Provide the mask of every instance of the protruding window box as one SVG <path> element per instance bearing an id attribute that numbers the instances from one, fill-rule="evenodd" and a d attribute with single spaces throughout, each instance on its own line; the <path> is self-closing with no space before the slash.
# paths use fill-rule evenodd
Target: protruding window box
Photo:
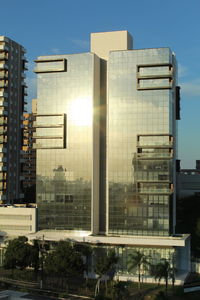
<path id="1" fill-rule="evenodd" d="M 37 65 L 34 70 L 35 73 L 43 73 L 60 72 L 66 72 L 67 70 L 67 61 L 64 57 L 63 59 L 59 58 L 61 59 L 54 59 L 38 60 L 34 61 L 38 64 Z"/>

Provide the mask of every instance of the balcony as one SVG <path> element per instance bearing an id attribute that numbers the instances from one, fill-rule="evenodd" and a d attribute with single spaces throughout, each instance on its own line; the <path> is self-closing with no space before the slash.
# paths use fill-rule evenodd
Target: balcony
<path id="1" fill-rule="evenodd" d="M 5 91 L 0 91 L 0 97 L 8 98 L 8 93 L 4 92 Z"/>
<path id="2" fill-rule="evenodd" d="M 7 88 L 8 86 L 8 82 L 3 80 L 0 80 L 0 88 Z"/>
<path id="3" fill-rule="evenodd" d="M 7 119 L 1 119 L 0 117 L 0 126 L 7 126 Z"/>
<path id="4" fill-rule="evenodd" d="M 4 51 L 8 52 L 9 51 L 9 47 L 4 44 L 0 44 L 0 51 Z"/>
<path id="5" fill-rule="evenodd" d="M 2 191 L 5 191 L 6 189 L 6 185 L 4 183 L 3 185 L 1 181 L 0 186 L 0 195 L 3 195 Z"/>
<path id="6" fill-rule="evenodd" d="M 3 195 L 0 195 L 0 200 L 3 201 L 7 199 L 7 197 L 4 193 Z"/>
<path id="7" fill-rule="evenodd" d="M 8 54 L 4 52 L 0 52 L 0 60 L 8 60 Z"/>
<path id="8" fill-rule="evenodd" d="M 0 135 L 2 135 L 6 133 L 7 132 L 7 128 L 5 128 L 1 126 L 0 129 Z"/>
<path id="9" fill-rule="evenodd" d="M 8 72 L 4 71 L 0 71 L 0 79 L 8 78 Z"/>
<path id="10" fill-rule="evenodd" d="M 1 136 L 0 137 L 0 144 L 6 144 L 7 142 L 7 137 Z"/>
<path id="11" fill-rule="evenodd" d="M 1 100 L 4 99 L 3 97 L 2 99 L 0 97 L 0 107 L 8 107 L 8 102 L 4 100 Z"/>
<path id="12" fill-rule="evenodd" d="M 8 114 L 8 113 L 4 108 L 0 108 L 0 117 L 3 116 L 7 116 Z"/>
<path id="13" fill-rule="evenodd" d="M 7 167 L 3 165 L 4 166 L 0 166 L 0 172 L 4 172 L 7 171 Z"/>
<path id="14" fill-rule="evenodd" d="M 5 147 L 0 146 L 0 153 L 7 153 L 7 148 Z"/>
<path id="15" fill-rule="evenodd" d="M 23 79 L 21 82 L 21 84 L 22 86 L 27 87 L 26 83 Z M 25 92 L 24 91 L 24 93 L 25 93 Z"/>
<path id="16" fill-rule="evenodd" d="M 7 162 L 7 158 L 5 157 L 0 157 L 0 162 L 6 163 Z"/>
<path id="17" fill-rule="evenodd" d="M 24 87 L 23 92 L 26 97 L 28 94 L 27 89 L 28 88 Z M 24 102 L 25 103 L 27 103 L 25 99 Z"/>
<path id="18" fill-rule="evenodd" d="M 8 65 L 4 63 L 0 63 L 0 70 L 8 70 Z"/>

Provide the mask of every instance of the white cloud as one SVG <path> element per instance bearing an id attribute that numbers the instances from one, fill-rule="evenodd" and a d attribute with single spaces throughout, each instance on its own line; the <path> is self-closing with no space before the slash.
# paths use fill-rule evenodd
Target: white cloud
<path id="1" fill-rule="evenodd" d="M 58 54 L 62 51 L 61 50 L 57 48 L 53 48 L 49 50 L 51 51 L 49 52 L 52 52 L 54 54 Z"/>
<path id="2" fill-rule="evenodd" d="M 77 46 L 83 49 L 89 49 L 89 41 L 87 40 L 75 39 L 71 39 L 71 42 Z"/>
<path id="3" fill-rule="evenodd" d="M 180 84 L 181 86 L 181 93 L 186 96 L 189 97 L 187 96 L 194 97 L 199 97 L 200 100 L 200 78 L 196 78 L 196 79 L 186 82 L 184 82 Z"/>
<path id="4" fill-rule="evenodd" d="M 178 64 L 178 76 L 179 78 L 183 77 L 187 75 L 187 71 L 188 71 L 186 67 L 181 64 Z"/>

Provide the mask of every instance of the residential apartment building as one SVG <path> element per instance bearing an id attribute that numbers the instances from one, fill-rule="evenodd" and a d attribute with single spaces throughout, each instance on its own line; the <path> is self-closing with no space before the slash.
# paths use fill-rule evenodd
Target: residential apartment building
<path id="1" fill-rule="evenodd" d="M 23 200 L 22 183 L 23 178 L 21 173 L 22 155 L 23 127 L 22 122 L 23 118 L 24 106 L 26 102 L 25 97 L 27 95 L 24 72 L 26 69 L 25 49 L 20 45 L 5 36 L 0 36 L 0 203 L 10 203 L 19 202 Z"/>
<path id="2" fill-rule="evenodd" d="M 37 114 L 35 123 L 36 131 L 35 135 L 36 141 L 37 170 L 36 197 L 39 210 L 39 233 L 47 240 L 69 239 L 101 245 L 105 249 L 114 247 L 120 257 L 121 264 L 118 275 L 128 274 L 127 267 L 128 256 L 134 249 L 139 250 L 152 257 L 152 262 L 158 262 L 161 257 L 171 261 L 185 276 L 190 268 L 189 259 L 189 236 L 175 236 L 176 220 L 175 216 L 176 172 L 176 123 L 179 118 L 180 98 L 177 82 L 177 71 L 175 55 L 169 48 L 143 49 L 132 50 L 132 38 L 127 31 L 115 31 L 117 32 L 95 33 L 91 34 L 91 52 L 78 54 L 66 55 L 40 56 L 36 61 L 35 71 L 38 77 Z"/>

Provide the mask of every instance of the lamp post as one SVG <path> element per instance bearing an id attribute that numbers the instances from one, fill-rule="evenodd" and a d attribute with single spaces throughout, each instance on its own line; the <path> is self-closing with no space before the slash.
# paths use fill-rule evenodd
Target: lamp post
<path id="1" fill-rule="evenodd" d="M 44 258 L 44 254 L 46 251 L 44 245 L 45 245 L 44 234 L 42 237 L 42 241 L 40 237 L 38 238 L 39 254 L 39 259 L 41 270 L 40 288 L 41 290 L 43 287 L 43 272 L 44 268 L 43 264 Z"/>

